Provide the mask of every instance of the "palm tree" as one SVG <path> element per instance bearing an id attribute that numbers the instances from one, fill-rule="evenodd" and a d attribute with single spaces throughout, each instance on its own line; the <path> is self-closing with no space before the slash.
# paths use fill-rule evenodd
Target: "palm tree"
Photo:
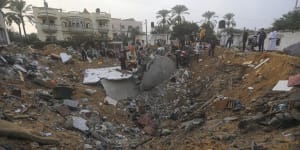
<path id="1" fill-rule="evenodd" d="M 0 12 L 4 17 L 5 14 L 3 10 L 6 9 L 10 1 L 8 0 L 1 0 L 0 3 Z"/>
<path id="2" fill-rule="evenodd" d="M 211 11 L 209 11 L 205 12 L 202 16 L 206 19 L 206 22 L 210 22 L 213 17 L 217 17 L 215 16 L 215 12 Z"/>
<path id="3" fill-rule="evenodd" d="M 217 22 L 216 20 L 213 20 L 213 23 L 211 19 L 218 16 L 215 15 L 215 12 L 212 11 L 208 11 L 206 12 L 202 15 L 205 19 L 205 22 L 213 28 L 214 28 L 214 23 L 218 23 Z"/>
<path id="4" fill-rule="evenodd" d="M 157 18 L 161 18 L 160 24 L 164 25 L 163 26 L 168 22 L 167 18 L 168 20 L 169 14 L 171 11 L 170 10 L 162 9 L 163 10 L 159 10 L 157 13 L 156 19 Z"/>
<path id="5" fill-rule="evenodd" d="M 14 23 L 17 24 L 19 32 L 20 40 L 22 36 L 21 29 L 21 19 L 19 17 L 14 14 L 16 13 L 9 12 L 5 14 L 6 22 L 7 25 L 11 26 L 13 22 Z"/>
<path id="6" fill-rule="evenodd" d="M 20 20 L 20 21 L 22 25 L 25 38 L 26 38 L 26 32 L 24 19 L 27 18 L 31 24 L 33 21 L 33 15 L 32 15 L 29 13 L 28 12 L 32 10 L 32 5 L 26 5 L 26 2 L 22 0 L 12 0 L 10 4 L 10 8 Z"/>
<path id="7" fill-rule="evenodd" d="M 171 11 L 172 13 L 172 17 L 175 24 L 178 23 L 176 24 L 181 24 L 184 19 L 183 15 L 185 14 L 189 14 L 188 9 L 185 5 L 177 5 L 173 7 Z"/>
<path id="8" fill-rule="evenodd" d="M 232 13 L 228 13 L 224 15 L 224 18 L 226 22 L 227 27 L 229 28 L 231 26 L 232 27 L 236 26 L 236 21 L 235 23 L 234 16 L 236 16 Z"/>
<path id="9" fill-rule="evenodd" d="M 163 10 L 159 10 L 157 13 L 157 17 L 156 15 L 157 18 L 161 18 L 160 22 L 158 23 L 161 24 L 164 31 L 166 30 L 166 24 L 169 23 L 170 23 L 169 20 L 169 14 L 171 11 L 170 10 L 162 9 Z"/>

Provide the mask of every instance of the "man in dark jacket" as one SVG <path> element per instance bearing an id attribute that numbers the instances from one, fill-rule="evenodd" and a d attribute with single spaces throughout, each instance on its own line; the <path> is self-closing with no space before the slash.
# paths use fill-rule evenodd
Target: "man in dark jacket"
<path id="1" fill-rule="evenodd" d="M 127 68 L 126 65 L 126 51 L 122 49 L 122 50 L 119 51 L 119 55 L 120 53 L 119 58 L 121 65 L 121 70 L 125 70 Z"/>
<path id="2" fill-rule="evenodd" d="M 209 56 L 214 57 L 215 53 L 215 50 L 216 44 L 215 40 L 211 40 L 209 44 L 210 45 L 209 48 L 208 53 L 209 51 Z"/>
<path id="3" fill-rule="evenodd" d="M 264 28 L 262 28 L 259 34 L 259 35 L 258 39 L 259 37 L 258 41 L 259 51 L 263 52 L 264 50 L 264 42 L 266 38 L 266 33 L 264 32 Z"/>
<path id="4" fill-rule="evenodd" d="M 245 30 L 244 28 L 243 39 L 243 50 L 244 52 L 246 48 L 246 44 L 248 39 L 248 30 Z"/>

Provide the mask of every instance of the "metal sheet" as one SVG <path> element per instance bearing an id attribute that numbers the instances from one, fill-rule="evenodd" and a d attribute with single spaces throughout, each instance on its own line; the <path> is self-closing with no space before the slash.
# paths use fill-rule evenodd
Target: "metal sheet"
<path id="1" fill-rule="evenodd" d="M 86 84 L 93 84 L 99 82 L 100 82 L 101 79 L 114 80 L 119 80 L 128 79 L 132 77 L 132 74 L 130 73 L 126 73 L 126 74 L 121 72 L 121 67 L 119 66 L 115 67 L 102 68 L 94 69 L 86 69 L 84 75 L 83 83 Z"/>
<path id="2" fill-rule="evenodd" d="M 293 87 L 288 87 L 288 80 L 279 80 L 278 82 L 273 89 L 273 91 L 291 91 Z"/>

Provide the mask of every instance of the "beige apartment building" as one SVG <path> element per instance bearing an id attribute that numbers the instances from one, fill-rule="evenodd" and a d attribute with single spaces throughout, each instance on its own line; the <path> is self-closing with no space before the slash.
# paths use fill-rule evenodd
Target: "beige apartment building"
<path id="1" fill-rule="evenodd" d="M 88 12 L 85 8 L 83 12 L 71 11 L 65 12 L 61 9 L 41 7 L 33 7 L 33 14 L 36 20 L 36 25 L 38 38 L 43 41 L 54 41 L 58 40 L 59 41 L 66 40 L 70 38 L 75 35 L 89 34 L 93 34 L 98 36 L 102 38 L 106 38 L 108 40 L 113 40 L 114 36 L 118 36 L 123 33 L 127 33 L 132 28 L 138 28 L 141 33 L 142 31 L 142 22 L 136 21 L 133 19 L 124 19 L 126 20 L 112 18 L 111 14 L 104 12 L 100 12 L 100 9 L 98 9 L 94 12 Z"/>

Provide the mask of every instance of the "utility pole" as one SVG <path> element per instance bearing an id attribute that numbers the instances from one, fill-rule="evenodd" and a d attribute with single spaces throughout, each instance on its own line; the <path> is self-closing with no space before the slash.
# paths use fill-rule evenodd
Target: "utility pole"
<path id="1" fill-rule="evenodd" d="M 299 8 L 298 7 L 298 0 L 296 0 L 295 9 Z"/>
<path id="2" fill-rule="evenodd" d="M 146 45 L 148 45 L 148 41 L 147 28 L 147 19 L 145 20 L 146 28 Z"/>

